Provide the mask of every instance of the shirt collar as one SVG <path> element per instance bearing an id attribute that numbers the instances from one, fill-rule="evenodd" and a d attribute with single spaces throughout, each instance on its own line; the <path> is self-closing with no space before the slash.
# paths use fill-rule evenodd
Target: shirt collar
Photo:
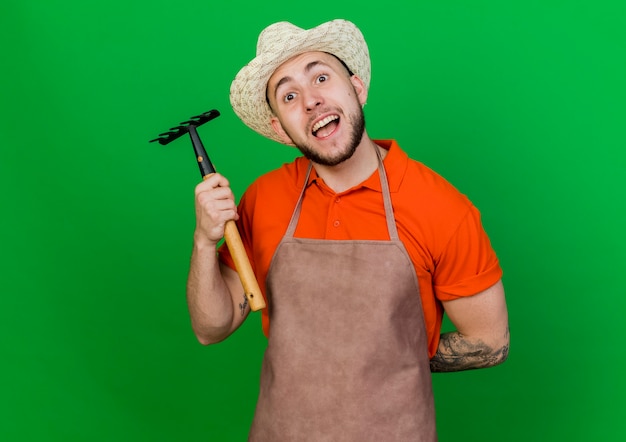
<path id="1" fill-rule="evenodd" d="M 389 152 L 383 162 L 386 171 L 389 184 L 390 192 L 397 192 L 403 179 L 408 163 L 408 156 L 399 146 L 395 140 L 391 139 L 387 140 L 373 140 L 378 145 Z M 355 186 L 352 190 L 362 187 L 368 188 L 378 192 L 382 192 L 380 180 L 378 173 L 374 173 L 359 185 Z M 312 168 L 307 184 L 307 188 L 319 178 L 315 169 L 316 168 Z M 300 166 L 304 168 L 302 172 L 305 175 L 309 165 L 309 161 L 303 159 Z"/>

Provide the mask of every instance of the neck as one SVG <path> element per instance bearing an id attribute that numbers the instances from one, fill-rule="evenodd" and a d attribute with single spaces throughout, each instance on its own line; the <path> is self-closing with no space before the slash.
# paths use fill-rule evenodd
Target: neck
<path id="1" fill-rule="evenodd" d="M 335 166 L 330 167 L 314 163 L 314 166 L 319 177 L 323 179 L 326 185 L 338 194 L 359 184 L 371 176 L 378 169 L 378 161 L 376 149 L 379 149 L 383 158 L 387 155 L 387 151 L 378 146 L 364 133 L 362 140 L 351 158 Z"/>

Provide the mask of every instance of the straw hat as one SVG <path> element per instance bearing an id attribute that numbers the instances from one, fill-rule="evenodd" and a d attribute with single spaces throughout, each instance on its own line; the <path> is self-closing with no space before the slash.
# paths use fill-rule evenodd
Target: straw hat
<path id="1" fill-rule="evenodd" d="M 270 25 L 261 32 L 258 39 L 256 57 L 239 71 L 231 85 L 230 100 L 234 111 L 246 125 L 267 138 L 283 143 L 271 127 L 270 122 L 272 112 L 266 101 L 266 89 L 269 78 L 281 64 L 295 56 L 305 52 L 318 51 L 330 53 L 342 60 L 352 72 L 361 78 L 367 88 L 369 88 L 371 73 L 369 52 L 363 36 L 359 29 L 349 21 L 339 19 L 327 22 L 308 30 L 300 28 L 288 22 L 281 22 Z"/>

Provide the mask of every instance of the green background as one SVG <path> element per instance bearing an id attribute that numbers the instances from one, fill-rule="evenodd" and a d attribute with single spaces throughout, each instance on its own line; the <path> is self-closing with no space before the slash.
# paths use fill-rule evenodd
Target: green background
<path id="1" fill-rule="evenodd" d="M 347 18 L 359 24 L 371 48 L 373 76 L 366 114 L 370 136 L 396 139 L 410 155 L 438 171 L 477 204 L 504 269 L 512 339 L 510 359 L 493 369 L 433 376 L 441 441 L 619 441 L 626 435 L 624 318 L 626 286 L 626 202 L 626 9 L 624 1 L 392 1 L 369 5 L 340 1 L 327 3 L 238 1 L 4 1 L 0 7 L 1 68 L 0 117 L 0 313 L 1 335 L 0 441 L 244 441 L 253 413 L 265 340 L 260 330 L 260 314 L 254 314 L 227 342 L 207 348 L 197 343 L 191 331 L 185 303 L 185 284 L 194 225 L 193 190 L 200 178 L 188 138 L 163 147 L 147 140 L 193 115 L 215 108 L 223 115 L 199 129 L 216 168 L 230 179 L 238 196 L 255 177 L 292 159 L 297 151 L 261 138 L 242 124 L 229 107 L 228 92 L 233 75 L 254 56 L 256 36 L 267 24 L 284 19 L 307 28 L 333 18 Z"/>

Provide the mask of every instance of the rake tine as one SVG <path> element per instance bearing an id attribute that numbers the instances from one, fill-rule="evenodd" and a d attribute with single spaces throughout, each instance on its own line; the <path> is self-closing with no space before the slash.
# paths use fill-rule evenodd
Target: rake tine
<path id="1" fill-rule="evenodd" d="M 179 125 L 171 128 L 166 132 L 159 134 L 158 138 L 149 141 L 151 142 L 158 142 L 162 145 L 165 145 L 174 140 L 189 132 L 191 127 L 197 127 L 219 116 L 221 114 L 216 110 L 211 110 L 198 115 L 192 116 L 189 120 L 179 123 Z"/>

